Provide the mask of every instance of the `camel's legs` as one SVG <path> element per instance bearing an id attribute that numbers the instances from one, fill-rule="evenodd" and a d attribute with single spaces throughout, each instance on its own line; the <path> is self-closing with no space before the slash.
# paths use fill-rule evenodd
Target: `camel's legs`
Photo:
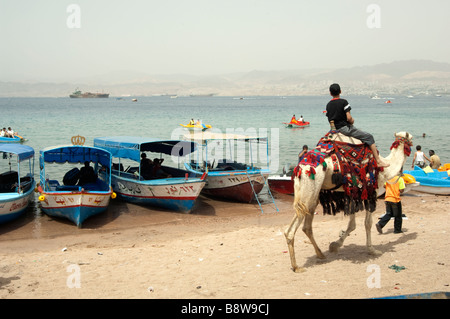
<path id="1" fill-rule="evenodd" d="M 292 268 L 295 272 L 301 272 L 305 269 L 298 267 L 296 262 L 294 246 L 294 240 L 295 234 L 303 220 L 305 220 L 302 231 L 307 235 L 315 249 L 318 258 L 324 259 L 325 257 L 318 246 L 313 236 L 312 226 L 312 222 L 314 217 L 313 212 L 308 213 L 304 217 L 298 210 L 297 213 L 286 230 L 285 233 L 290 255 Z"/>
<path id="2" fill-rule="evenodd" d="M 355 215 L 356 214 L 351 214 L 347 228 L 347 230 L 340 236 L 339 240 L 336 241 L 331 243 L 329 247 L 329 250 L 332 252 L 337 252 L 338 250 L 343 244 L 348 235 L 356 228 Z"/>
<path id="3" fill-rule="evenodd" d="M 312 225 L 313 220 L 314 216 L 314 212 L 309 212 L 311 213 L 305 216 L 305 221 L 303 227 L 303 231 L 308 237 L 315 249 L 317 257 L 321 259 L 325 259 L 325 257 L 318 246 L 313 236 Z"/>
<path id="4" fill-rule="evenodd" d="M 337 252 L 338 250 L 343 244 L 346 238 L 350 233 L 352 231 L 356 228 L 355 218 L 355 214 L 350 215 L 350 219 L 346 230 L 337 241 L 331 243 L 329 248 L 331 252 Z M 373 255 L 377 255 L 381 253 L 373 248 L 371 238 L 372 217 L 372 213 L 366 210 L 365 222 L 366 236 L 366 243 L 369 253 Z"/>
<path id="5" fill-rule="evenodd" d="M 294 207 L 296 214 L 291 223 L 285 231 L 285 234 L 289 250 L 291 261 L 292 269 L 296 272 L 304 271 L 304 269 L 298 267 L 295 257 L 294 244 L 294 240 L 295 234 L 298 228 L 305 218 L 303 230 L 309 238 L 315 249 L 316 253 L 319 258 L 324 258 L 324 256 L 318 247 L 314 239 L 312 231 L 312 223 L 314 211 L 318 203 L 319 193 L 321 189 L 325 175 L 324 171 L 320 169 L 317 172 L 314 180 L 310 179 L 304 172 L 304 177 L 300 180 L 297 176 L 294 180 L 294 187 L 295 191 L 294 198 Z"/>
<path id="6" fill-rule="evenodd" d="M 304 271 L 304 269 L 297 266 L 295 255 L 294 246 L 294 240 L 295 234 L 298 228 L 302 222 L 303 220 L 303 215 L 299 214 L 296 214 L 288 227 L 285 231 L 285 236 L 286 238 L 291 260 L 292 270 L 295 272 L 300 272 Z"/>
<path id="7" fill-rule="evenodd" d="M 372 213 L 367 210 L 366 211 L 365 221 L 366 237 L 366 243 L 369 254 L 373 255 L 377 255 L 381 254 L 381 252 L 374 249 L 372 245 L 371 237 L 372 217 Z"/>

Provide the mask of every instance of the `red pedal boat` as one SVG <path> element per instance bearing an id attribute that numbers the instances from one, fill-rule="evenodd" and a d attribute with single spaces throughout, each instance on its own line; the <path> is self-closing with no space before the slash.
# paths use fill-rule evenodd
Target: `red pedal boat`
<path id="1" fill-rule="evenodd" d="M 305 127 L 306 127 L 310 125 L 310 122 L 292 122 L 292 121 L 288 123 L 287 122 L 283 122 L 283 124 L 285 124 L 287 128 Z"/>

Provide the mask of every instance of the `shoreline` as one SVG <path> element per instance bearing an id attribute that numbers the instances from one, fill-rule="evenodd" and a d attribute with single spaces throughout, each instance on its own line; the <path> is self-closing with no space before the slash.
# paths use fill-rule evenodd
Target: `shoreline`
<path id="1" fill-rule="evenodd" d="M 295 236 L 296 257 L 299 265 L 308 269 L 302 273 L 292 272 L 285 238 L 283 232 L 293 217 L 292 196 L 276 194 L 276 203 L 280 211 L 276 213 L 271 203 L 263 204 L 264 214 L 257 204 L 243 204 L 213 200 L 202 196 L 197 209 L 191 214 L 181 214 L 114 201 L 108 211 L 87 220 L 81 229 L 67 222 L 44 215 L 33 219 L 31 215 L 10 225 L 0 225 L 0 299 L 114 298 L 163 299 L 288 299 L 369 298 L 450 290 L 450 255 L 446 246 L 449 241 L 449 196 L 436 196 L 412 191 L 402 196 L 403 210 L 407 218 L 403 222 L 404 234 L 393 234 L 393 220 L 385 228 L 381 236 L 372 225 L 372 241 L 375 248 L 384 252 L 379 256 L 367 255 L 365 244 L 364 213 L 356 213 L 357 228 L 346 240 L 338 254 L 328 252 L 328 243 L 338 239 L 339 231 L 347 226 L 348 219 L 341 214 L 325 217 L 319 204 L 313 223 L 315 238 L 327 258 L 323 261 L 317 259 L 312 246 L 300 227 Z M 369 288 L 370 267 L 380 270 L 380 287 Z M 384 212 L 383 200 L 379 199 L 373 217 L 374 224 Z M 393 265 L 404 266 L 405 270 L 396 272 L 388 267 Z"/>

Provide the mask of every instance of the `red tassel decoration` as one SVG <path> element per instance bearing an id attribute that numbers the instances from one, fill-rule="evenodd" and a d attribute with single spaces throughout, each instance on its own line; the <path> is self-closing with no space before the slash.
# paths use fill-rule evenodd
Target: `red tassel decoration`
<path id="1" fill-rule="evenodd" d="M 362 201 L 363 200 L 366 200 L 368 197 L 367 189 L 363 189 L 361 196 Z"/>

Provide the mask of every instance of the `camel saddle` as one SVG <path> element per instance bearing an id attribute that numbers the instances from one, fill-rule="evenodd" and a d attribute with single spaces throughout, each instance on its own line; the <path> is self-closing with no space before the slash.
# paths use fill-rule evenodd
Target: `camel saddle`
<path id="1" fill-rule="evenodd" d="M 334 121 L 330 121 L 330 131 L 325 135 L 329 140 L 334 141 L 338 141 L 344 143 L 355 145 L 358 145 L 365 144 L 360 140 L 350 136 L 347 136 L 339 132 L 335 127 Z"/>
<path id="2" fill-rule="evenodd" d="M 343 143 L 345 143 L 355 145 L 360 145 L 364 144 L 362 141 L 353 137 L 344 135 L 342 133 L 338 132 L 336 133 L 334 133 L 329 137 L 330 141 L 334 142 L 337 141 Z"/>
<path id="3" fill-rule="evenodd" d="M 376 198 L 378 185 L 377 181 L 379 170 L 372 152 L 368 146 L 359 140 L 342 134 L 337 131 L 332 129 L 323 136 L 319 141 L 316 147 L 308 152 L 299 164 L 294 170 L 293 177 L 300 177 L 303 168 L 309 178 L 314 179 L 317 167 L 321 165 L 323 170 L 327 170 L 327 164 L 324 158 L 331 157 L 333 165 L 333 169 L 332 182 L 337 186 L 332 190 L 321 190 L 320 201 L 324 207 L 324 213 L 328 214 L 332 212 L 335 213 L 343 209 L 346 214 L 351 214 L 358 211 L 363 208 L 363 203 L 369 211 L 374 211 L 376 206 Z M 342 186 L 344 191 L 335 191 Z"/>

